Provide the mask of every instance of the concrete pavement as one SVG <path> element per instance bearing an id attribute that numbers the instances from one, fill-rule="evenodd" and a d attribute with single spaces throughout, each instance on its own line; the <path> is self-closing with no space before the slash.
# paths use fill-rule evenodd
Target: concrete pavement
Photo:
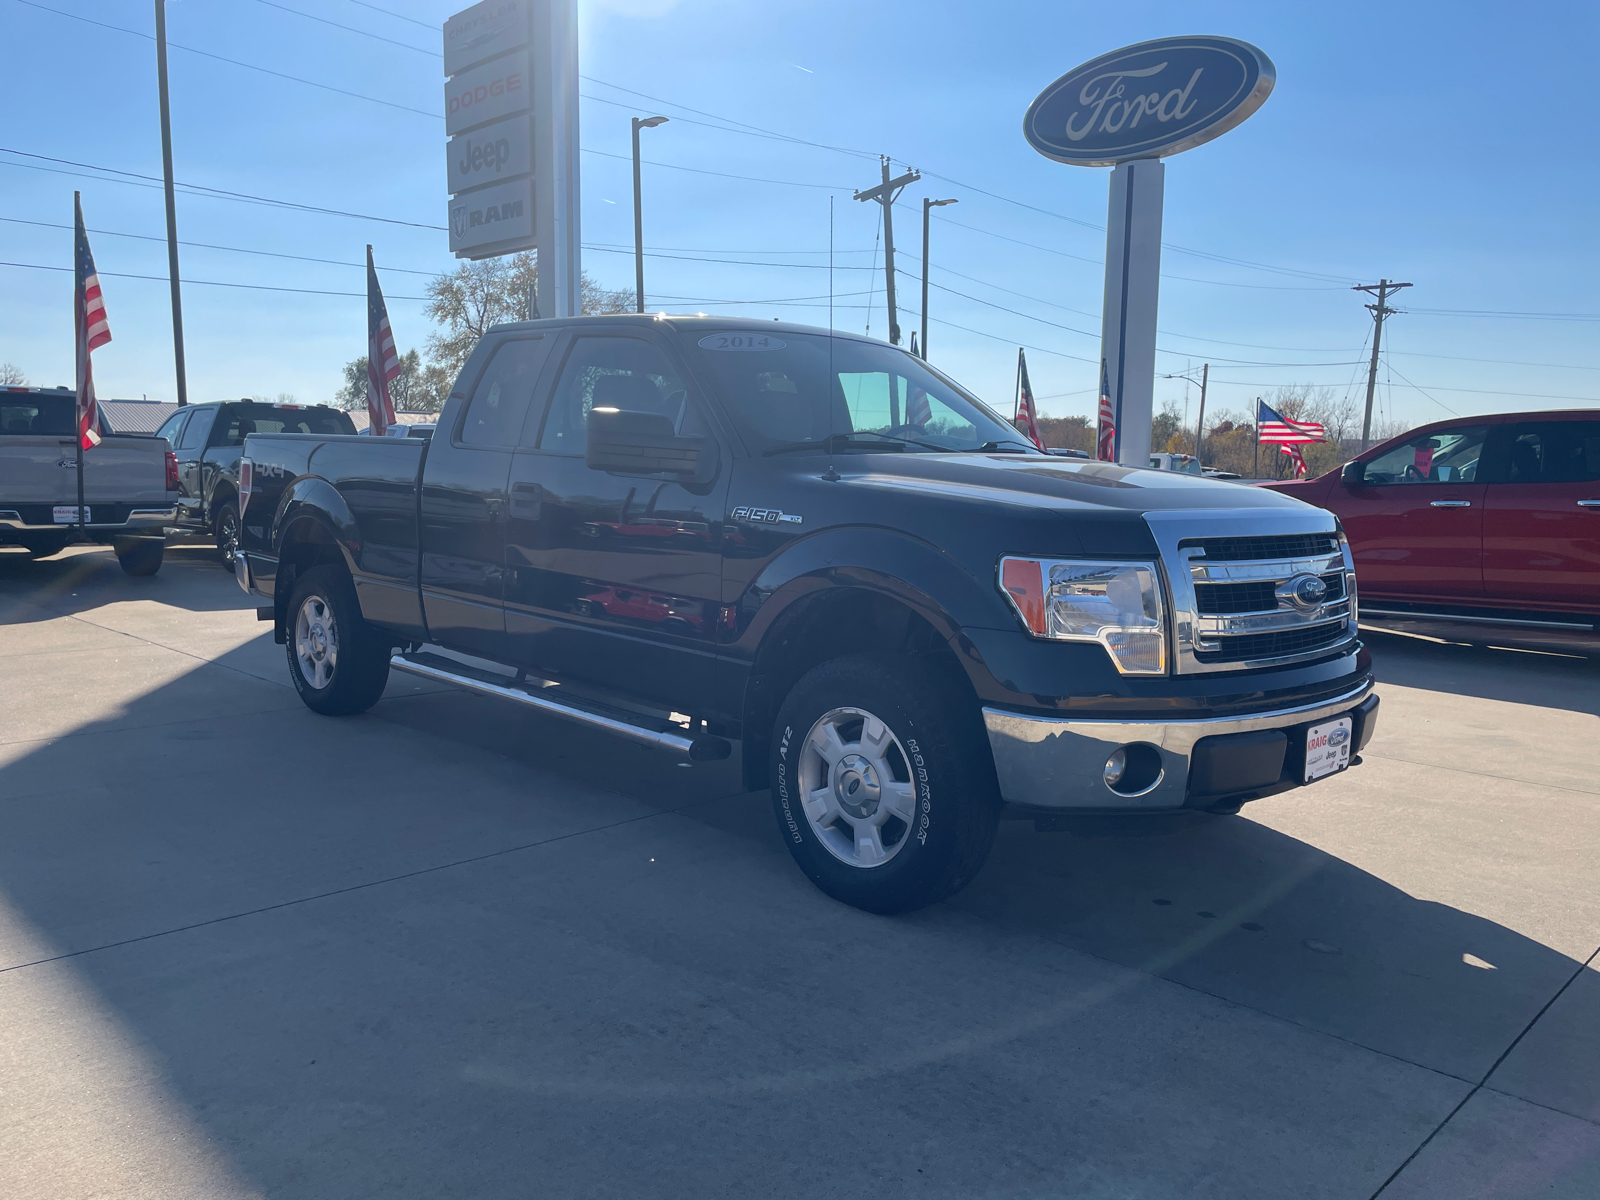
<path id="1" fill-rule="evenodd" d="M 305 711 L 252 604 L 199 548 L 173 547 L 160 576 L 131 580 L 98 548 L 39 563 L 0 562 L 0 1030 L 0 1196 L 412 1196 L 1491 1197 L 1600 1195 L 1600 779 L 1600 669 L 1572 659 L 1375 636 L 1384 715 L 1363 767 L 1314 787 L 1247 806 L 1240 818 L 1085 824 L 1065 834 L 1008 821 L 987 869 L 961 897 L 909 918 L 877 918 L 830 902 L 800 876 L 775 833 L 767 796 L 741 794 L 736 762 L 681 768 L 645 750 L 399 675 L 370 715 L 334 721 Z"/>

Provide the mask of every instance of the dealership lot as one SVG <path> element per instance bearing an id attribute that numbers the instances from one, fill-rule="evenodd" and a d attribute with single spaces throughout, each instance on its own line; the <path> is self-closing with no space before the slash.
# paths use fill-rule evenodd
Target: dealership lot
<path id="1" fill-rule="evenodd" d="M 1009 821 L 982 876 L 953 901 L 907 918 L 878 918 L 830 901 L 800 876 L 775 834 L 767 796 L 740 793 L 737 762 L 682 768 L 646 750 L 398 675 L 370 715 L 336 721 L 303 709 L 267 626 L 203 548 L 172 546 L 160 576 L 129 579 L 101 547 L 38 563 L 0 562 L 0 887 L 0 1194 L 11 1196 L 848 1196 L 1428 1197 L 1600 1195 L 1600 668 L 1582 659 L 1374 636 L 1383 716 L 1360 769 L 1221 818 L 1092 823 L 1054 834 Z"/>

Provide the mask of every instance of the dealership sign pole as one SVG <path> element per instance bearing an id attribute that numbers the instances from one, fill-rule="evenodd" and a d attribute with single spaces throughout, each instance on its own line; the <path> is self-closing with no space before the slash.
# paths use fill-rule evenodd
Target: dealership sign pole
<path id="1" fill-rule="evenodd" d="M 538 311 L 547 316 L 577 316 L 581 310 L 580 203 L 577 24 L 573 0 L 486 0 L 451 17 L 443 28 L 446 109 L 449 247 L 458 258 L 479 259 L 538 249 Z"/>
<path id="2" fill-rule="evenodd" d="M 1098 57 L 1055 81 L 1031 104 L 1024 118 L 1024 136 L 1040 154 L 1070 165 L 1113 167 L 1108 208 L 1101 371 L 1114 419 L 1113 460 L 1126 465 L 1147 466 L 1153 405 L 1164 173 L 1162 158 L 1210 141 L 1243 121 L 1264 103 L 1275 83 L 1275 68 L 1265 54 L 1247 43 L 1222 37 L 1196 36 L 1148 41 Z"/>

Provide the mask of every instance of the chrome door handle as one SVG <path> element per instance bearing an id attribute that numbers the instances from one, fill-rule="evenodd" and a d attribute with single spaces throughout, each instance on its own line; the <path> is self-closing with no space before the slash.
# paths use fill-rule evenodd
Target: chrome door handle
<path id="1" fill-rule="evenodd" d="M 1600 499 L 1593 499 L 1591 500 L 1580 500 L 1576 502 L 1579 506 L 1589 508 L 1600 508 Z"/>
<path id="2" fill-rule="evenodd" d="M 1471 506 L 1471 502 L 1463 500 L 1437 500 L 1429 503 L 1431 507 L 1442 508 L 1463 508 Z"/>

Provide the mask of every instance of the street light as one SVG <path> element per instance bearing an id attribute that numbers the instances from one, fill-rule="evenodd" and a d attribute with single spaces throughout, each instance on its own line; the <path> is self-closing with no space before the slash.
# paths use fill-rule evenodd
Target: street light
<path id="1" fill-rule="evenodd" d="M 632 118 L 632 148 L 635 250 L 636 270 L 636 311 L 642 314 L 645 310 L 643 253 L 642 246 L 642 208 L 640 146 L 639 134 L 642 128 L 653 128 L 667 122 L 669 118 L 662 116 L 654 116 L 647 118 Z"/>
<path id="2" fill-rule="evenodd" d="M 923 201 L 922 276 L 921 319 L 921 356 L 926 362 L 928 341 L 929 264 L 929 213 L 932 207 L 938 207 L 958 203 L 957 199 L 943 199 L 935 200 L 925 197 Z"/>

